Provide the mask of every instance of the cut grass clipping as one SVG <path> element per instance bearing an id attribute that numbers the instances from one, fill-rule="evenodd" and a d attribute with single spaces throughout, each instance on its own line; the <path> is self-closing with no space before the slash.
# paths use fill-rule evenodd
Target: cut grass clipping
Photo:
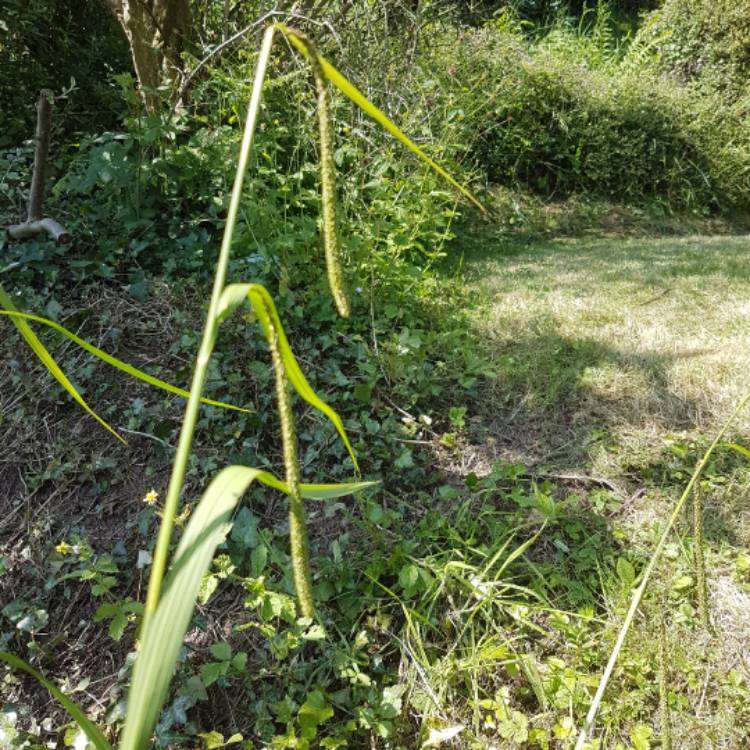
<path id="1" fill-rule="evenodd" d="M 78 404 L 120 440 L 119 435 L 89 407 L 32 330 L 27 321 L 47 325 L 106 362 L 149 383 L 188 398 L 153 559 L 140 636 L 141 643 L 128 698 L 128 707 L 120 750 L 139 750 L 146 748 L 166 697 L 182 641 L 192 614 L 200 584 L 217 548 L 230 529 L 232 512 L 250 484 L 256 480 L 290 496 L 290 530 L 294 576 L 300 614 L 311 618 L 314 613 L 302 498 L 330 499 L 371 487 L 373 482 L 354 482 L 335 485 L 305 485 L 300 480 L 295 430 L 288 390 L 290 384 L 304 400 L 327 416 L 334 423 L 358 473 L 356 460 L 339 415 L 317 396 L 306 380 L 290 348 L 271 297 L 263 287 L 254 283 L 225 286 L 231 245 L 258 114 L 261 94 L 275 33 L 279 32 L 310 62 L 317 89 L 322 166 L 323 239 L 331 293 L 341 315 L 346 316 L 349 311 L 338 250 L 335 217 L 334 176 L 326 79 L 484 212 L 482 205 L 461 185 L 427 155 L 316 51 L 308 37 L 277 23 L 266 30 L 259 53 L 229 209 L 204 330 L 189 393 L 158 380 L 110 356 L 50 320 L 18 312 L 5 292 L 0 290 L 1 313 L 10 317 L 33 351 Z M 242 466 L 228 466 L 214 478 L 195 509 L 176 550 L 169 573 L 165 576 L 174 524 L 201 402 L 220 404 L 201 397 L 221 321 L 245 299 L 249 300 L 267 339 L 271 353 L 282 425 L 286 476 L 285 483 L 267 472 Z M 13 654 L 0 653 L 2 661 L 37 678 L 59 701 L 99 750 L 112 749 L 99 729 L 86 719 L 84 712 L 40 674 Z"/>

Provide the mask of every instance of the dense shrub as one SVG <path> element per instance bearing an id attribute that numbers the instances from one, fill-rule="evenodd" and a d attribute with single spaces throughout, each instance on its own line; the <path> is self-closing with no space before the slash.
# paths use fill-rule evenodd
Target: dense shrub
<path id="1" fill-rule="evenodd" d="M 570 46 L 579 55 L 560 53 L 561 37 L 553 44 L 531 46 L 518 34 L 486 30 L 462 36 L 457 46 L 461 62 L 448 70 L 462 84 L 467 140 L 491 181 L 557 198 L 579 193 L 621 202 L 637 203 L 656 200 L 671 209 L 729 209 L 747 204 L 749 191 L 750 133 L 740 110 L 708 92 L 702 97 L 634 68 L 629 62 L 603 58 L 597 68 L 589 64 L 596 56 L 581 53 L 580 39 L 571 38 Z"/>
<path id="2" fill-rule="evenodd" d="M 637 37 L 633 50 L 636 54 L 646 50 L 660 70 L 675 75 L 684 82 L 699 80 L 711 87 L 734 95 L 747 89 L 750 72 L 750 4 L 737 0 L 666 0 L 661 8 L 650 15 L 645 21 Z"/>

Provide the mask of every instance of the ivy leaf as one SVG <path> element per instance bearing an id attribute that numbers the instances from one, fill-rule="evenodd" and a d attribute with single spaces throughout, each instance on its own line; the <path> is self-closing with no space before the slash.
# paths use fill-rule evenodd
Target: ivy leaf
<path id="1" fill-rule="evenodd" d="M 127 619 L 122 610 L 118 610 L 110 623 L 108 630 L 109 635 L 113 640 L 117 642 L 121 639 L 127 624 Z"/>
<path id="2" fill-rule="evenodd" d="M 371 383 L 359 383 L 353 388 L 354 397 L 358 400 L 364 403 L 369 403 L 373 387 Z"/>
<path id="3" fill-rule="evenodd" d="M 228 669 L 229 663 L 227 662 L 211 662 L 204 664 L 201 668 L 201 680 L 206 688 L 215 682 L 221 677 L 225 675 Z"/>
<path id="4" fill-rule="evenodd" d="M 315 690 L 308 694 L 305 702 L 301 707 L 298 713 L 298 720 L 302 737 L 308 739 L 314 738 L 317 731 L 318 725 L 328 720 L 333 716 L 333 711 L 321 690 Z"/>
<path id="5" fill-rule="evenodd" d="M 410 468 L 414 466 L 413 455 L 411 450 L 406 447 L 394 461 L 394 466 L 399 469 L 403 469 Z"/>
<path id="6" fill-rule="evenodd" d="M 219 642 L 212 645 L 209 650 L 214 658 L 220 661 L 227 661 L 231 659 L 232 651 L 230 644 L 226 642 Z"/>
<path id="7" fill-rule="evenodd" d="M 635 580 L 635 570 L 632 564 L 624 557 L 619 557 L 616 568 L 617 569 L 617 573 L 621 581 L 629 588 L 631 588 Z"/>
<path id="8" fill-rule="evenodd" d="M 256 547 L 258 543 L 258 519 L 248 508 L 242 507 L 237 514 L 230 536 L 231 540 L 246 549 L 252 549 Z"/>

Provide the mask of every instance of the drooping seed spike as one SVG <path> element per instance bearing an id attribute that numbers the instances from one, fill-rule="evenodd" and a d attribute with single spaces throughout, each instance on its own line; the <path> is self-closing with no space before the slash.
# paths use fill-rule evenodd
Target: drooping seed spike
<path id="1" fill-rule="evenodd" d="M 333 154 L 333 140 L 328 86 L 313 43 L 307 36 L 295 30 L 294 35 L 303 42 L 308 52 L 307 58 L 311 65 L 317 93 L 317 107 L 320 147 L 321 194 L 322 216 L 322 229 L 328 276 L 330 290 L 338 311 L 342 317 L 348 317 L 350 313 L 349 301 L 345 288 L 337 228 L 335 184 L 335 172 Z"/>
<path id="2" fill-rule="evenodd" d="M 303 502 L 299 486 L 301 481 L 297 447 L 297 439 L 294 418 L 286 373 L 279 344 L 279 337 L 275 326 L 274 317 L 265 300 L 261 302 L 266 311 L 267 327 L 265 325 L 275 378 L 282 439 L 285 470 L 285 477 L 289 492 L 289 521 L 291 554 L 295 586 L 300 614 L 304 617 L 314 618 L 314 606 L 309 551 Z"/>

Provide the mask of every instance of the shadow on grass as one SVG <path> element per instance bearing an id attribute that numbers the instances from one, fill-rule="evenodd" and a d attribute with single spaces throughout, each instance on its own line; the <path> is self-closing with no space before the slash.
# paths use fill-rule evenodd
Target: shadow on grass
<path id="1" fill-rule="evenodd" d="M 523 338 L 488 344 L 488 354 L 494 366 L 494 377 L 487 383 L 484 405 L 489 408 L 480 415 L 487 434 L 501 443 L 509 441 L 519 447 L 518 441 L 532 441 L 526 446 L 543 461 L 555 455 L 562 463 L 584 465 L 592 443 L 605 438 L 616 429 L 626 427 L 646 429 L 656 426 L 665 432 L 686 431 L 696 427 L 699 408 L 695 402 L 675 393 L 670 386 L 667 377 L 668 368 L 676 361 L 706 354 L 704 350 L 690 350 L 674 353 L 632 350 L 615 348 L 589 338 L 573 338 L 554 333 L 554 320 L 547 319 Z"/>
<path id="2" fill-rule="evenodd" d="M 595 238 L 553 238 L 543 239 L 512 235 L 488 228 L 465 232 L 457 229 L 460 239 L 456 240 L 442 270 L 448 273 L 458 262 L 469 264 L 470 276 L 474 270 L 480 275 L 486 271 L 486 264 L 493 264 L 495 273 L 501 272 L 503 262 L 519 260 L 531 264 L 520 271 L 522 277 L 543 279 L 550 274 L 549 262 L 563 262 L 566 273 L 591 275 L 597 284 L 630 282 L 662 284 L 671 279 L 697 277 L 720 276 L 734 282 L 750 281 L 750 238 L 743 236 L 609 239 Z"/>

